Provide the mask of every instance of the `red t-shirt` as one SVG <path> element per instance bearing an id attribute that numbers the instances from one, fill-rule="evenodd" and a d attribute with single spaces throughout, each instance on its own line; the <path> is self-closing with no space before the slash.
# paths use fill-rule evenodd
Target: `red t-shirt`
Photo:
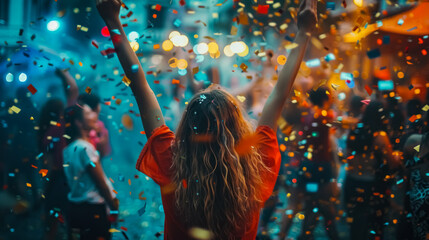
<path id="1" fill-rule="evenodd" d="M 184 218 L 177 215 L 175 209 L 175 198 L 174 189 L 171 191 L 173 170 L 171 169 L 172 161 L 172 144 L 175 139 L 175 134 L 166 126 L 164 125 L 154 130 L 143 149 L 139 157 L 136 167 L 137 169 L 153 179 L 161 188 L 161 193 L 165 216 L 164 239 L 178 239 L 183 240 L 188 239 L 192 239 L 188 234 L 188 226 L 185 225 L 183 220 Z M 257 146 L 260 152 L 263 161 L 266 166 L 271 169 L 272 173 L 264 171 L 262 178 L 264 183 L 263 190 L 263 200 L 266 201 L 270 196 L 273 190 L 278 174 L 280 168 L 281 158 L 278 146 L 276 134 L 269 126 L 259 126 L 256 130 L 258 142 Z M 249 217 L 247 222 L 243 223 L 247 230 L 241 239 L 250 239 L 254 240 L 256 236 L 259 218 L 260 209 L 256 209 Z"/>

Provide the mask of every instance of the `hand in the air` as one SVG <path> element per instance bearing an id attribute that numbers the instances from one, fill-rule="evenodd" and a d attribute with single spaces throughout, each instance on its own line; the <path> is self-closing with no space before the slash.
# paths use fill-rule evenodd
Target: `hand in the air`
<path id="1" fill-rule="evenodd" d="M 317 0 L 302 0 L 299 10 L 298 15 L 298 28 L 303 31 L 308 32 L 313 32 L 316 26 L 317 22 Z"/>
<path id="2" fill-rule="evenodd" d="M 96 4 L 98 11 L 100 15 L 106 23 L 107 22 L 113 20 L 118 19 L 120 10 L 122 4 L 122 0 L 96 0 Z"/>

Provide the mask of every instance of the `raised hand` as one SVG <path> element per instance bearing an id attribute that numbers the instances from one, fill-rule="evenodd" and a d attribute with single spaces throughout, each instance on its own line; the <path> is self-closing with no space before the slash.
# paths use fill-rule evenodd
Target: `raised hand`
<path id="1" fill-rule="evenodd" d="M 120 9 L 122 4 L 122 0 L 96 0 L 96 4 L 98 11 L 100 15 L 106 23 L 109 21 L 117 19 L 119 16 Z"/>
<path id="2" fill-rule="evenodd" d="M 317 20 L 317 0 L 302 0 L 299 10 L 298 17 L 298 26 L 299 30 L 301 30 L 305 32 L 313 32 L 316 26 Z"/>

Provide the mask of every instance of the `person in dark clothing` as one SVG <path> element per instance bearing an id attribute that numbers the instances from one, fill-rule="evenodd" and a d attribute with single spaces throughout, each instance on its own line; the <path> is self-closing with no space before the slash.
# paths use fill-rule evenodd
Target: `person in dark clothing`
<path id="1" fill-rule="evenodd" d="M 389 169 L 393 169 L 399 166 L 399 159 L 393 155 L 392 147 L 386 131 L 387 127 L 386 116 L 382 103 L 375 101 L 371 101 L 367 107 L 361 119 L 356 128 L 351 131 L 347 140 L 347 158 L 346 177 L 344 185 L 344 195 L 350 226 L 350 237 L 352 240 L 369 239 L 382 239 L 385 216 L 388 205 L 388 189 Z"/>

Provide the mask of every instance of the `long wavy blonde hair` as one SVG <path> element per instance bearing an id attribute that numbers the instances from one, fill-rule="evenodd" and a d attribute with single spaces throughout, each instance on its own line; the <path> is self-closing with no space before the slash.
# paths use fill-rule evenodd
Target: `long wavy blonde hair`
<path id="1" fill-rule="evenodd" d="M 243 137 L 253 134 L 252 125 L 246 120 L 236 99 L 226 91 L 217 86 L 212 86 L 194 96 L 188 104 L 176 132 L 176 140 L 173 146 L 173 160 L 176 205 L 179 214 L 184 217 L 188 226 L 208 229 L 216 239 L 233 239 L 247 231 L 246 224 L 250 219 L 249 213 L 258 209 L 262 203 L 261 191 L 262 181 L 261 175 L 262 171 L 270 171 L 263 163 L 259 154 L 255 148 L 239 156 L 235 147 Z"/>

